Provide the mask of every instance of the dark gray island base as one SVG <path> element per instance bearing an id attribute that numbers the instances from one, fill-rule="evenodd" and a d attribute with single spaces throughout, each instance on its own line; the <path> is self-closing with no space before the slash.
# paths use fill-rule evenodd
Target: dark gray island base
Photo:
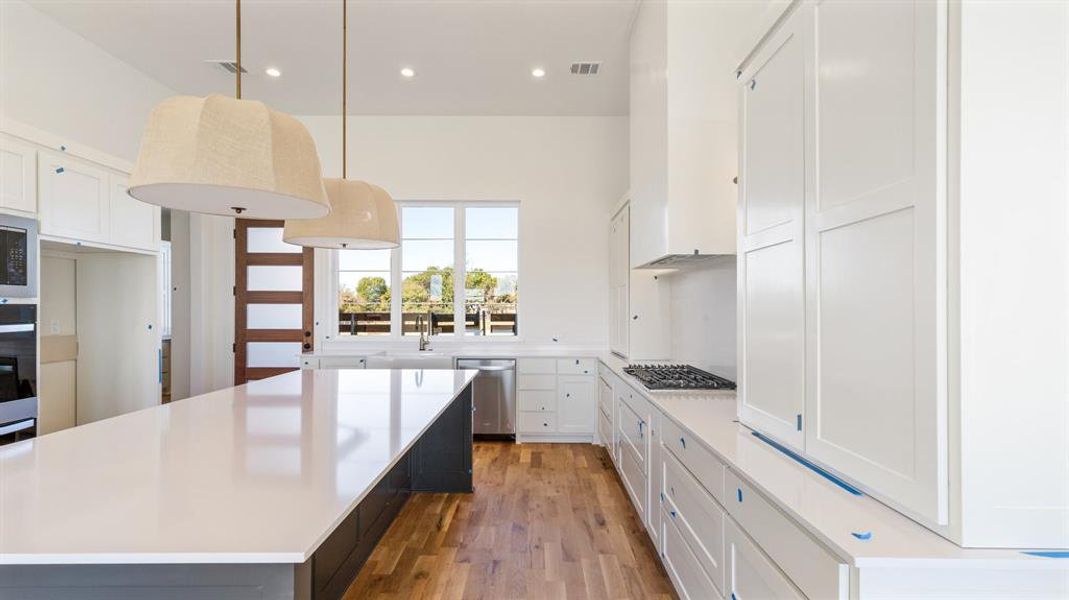
<path id="1" fill-rule="evenodd" d="M 0 599 L 5 600 L 180 600 L 334 600 L 342 597 L 412 492 L 472 492 L 472 390 L 470 382 L 393 467 L 389 469 L 358 504 L 303 563 L 144 564 L 84 564 L 0 565 Z"/>

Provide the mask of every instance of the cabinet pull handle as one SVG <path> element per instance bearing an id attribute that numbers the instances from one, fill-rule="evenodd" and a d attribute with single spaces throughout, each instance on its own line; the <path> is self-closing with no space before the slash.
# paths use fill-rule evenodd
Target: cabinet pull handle
<path id="1" fill-rule="evenodd" d="M 675 519 L 677 515 L 676 511 L 675 510 L 671 510 L 670 513 L 673 519 Z"/>
<path id="2" fill-rule="evenodd" d="M 741 489 L 742 488 L 737 488 L 737 499 L 739 503 L 743 502 L 743 495 Z"/>
<path id="3" fill-rule="evenodd" d="M 685 450 L 686 446 L 685 440 L 682 436 L 680 439 L 680 443 Z"/>
<path id="4" fill-rule="evenodd" d="M 751 90 L 754 90 L 756 86 L 756 79 L 752 79 L 749 86 Z"/>
<path id="5" fill-rule="evenodd" d="M 65 171 L 64 167 L 58 167 L 54 170 L 57 174 L 61 174 Z"/>

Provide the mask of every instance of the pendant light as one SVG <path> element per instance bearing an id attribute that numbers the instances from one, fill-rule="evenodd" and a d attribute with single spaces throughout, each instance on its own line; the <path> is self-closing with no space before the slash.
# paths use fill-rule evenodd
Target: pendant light
<path id="1" fill-rule="evenodd" d="M 285 223 L 283 238 L 288 243 L 308 247 L 343 249 L 381 249 L 394 248 L 399 245 L 399 234 L 397 208 L 392 198 L 382 188 L 363 181 L 346 179 L 347 167 L 347 0 L 343 0 L 342 107 L 342 178 L 327 178 L 323 180 L 332 208 L 330 215 L 316 219 L 288 219 Z"/>
<path id="2" fill-rule="evenodd" d="M 313 139 L 303 124 L 291 116 L 271 109 L 261 102 L 241 99 L 241 1 L 236 0 L 236 98 L 214 95 L 205 97 L 179 96 L 168 98 L 155 107 L 146 125 L 137 162 L 131 174 L 129 192 L 133 197 L 150 204 L 193 212 L 258 219 L 311 218 L 327 215 L 331 209 L 322 181 L 320 162 Z"/>

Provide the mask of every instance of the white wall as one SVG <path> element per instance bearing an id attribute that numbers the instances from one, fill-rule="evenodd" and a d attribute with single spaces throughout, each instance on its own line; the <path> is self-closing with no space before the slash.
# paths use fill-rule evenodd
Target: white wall
<path id="1" fill-rule="evenodd" d="M 175 93 L 171 90 L 19 0 L 3 0 L 0 4 L 0 119 L 7 117 L 131 161 L 135 160 L 144 123 L 153 106 L 161 100 Z"/>
<path id="2" fill-rule="evenodd" d="M 234 218 L 193 214 L 189 216 L 189 312 L 189 381 L 188 394 L 194 396 L 234 385 L 234 355 L 232 349 L 234 341 L 234 298 L 233 293 L 235 260 L 233 235 Z"/>
<path id="3" fill-rule="evenodd" d="M 671 298 L 671 357 L 673 361 L 687 363 L 725 377 L 734 381 L 736 376 L 736 257 L 730 256 L 714 263 L 664 276 L 669 281 Z"/>
<path id="4" fill-rule="evenodd" d="M 349 178 L 367 179 L 381 186 L 399 200 L 520 200 L 520 294 L 521 334 L 526 342 L 549 343 L 558 335 L 562 344 L 607 344 L 608 261 L 607 212 L 627 189 L 627 117 L 353 117 L 349 118 Z M 317 142 L 325 176 L 340 176 L 340 118 L 303 117 Z"/>

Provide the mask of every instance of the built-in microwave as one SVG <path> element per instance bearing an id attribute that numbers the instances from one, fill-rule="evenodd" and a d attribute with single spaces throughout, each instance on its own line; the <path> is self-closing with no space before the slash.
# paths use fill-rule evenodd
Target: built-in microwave
<path id="1" fill-rule="evenodd" d="M 0 298 L 37 298 L 38 272 L 38 228 L 36 220 L 0 214 Z"/>

